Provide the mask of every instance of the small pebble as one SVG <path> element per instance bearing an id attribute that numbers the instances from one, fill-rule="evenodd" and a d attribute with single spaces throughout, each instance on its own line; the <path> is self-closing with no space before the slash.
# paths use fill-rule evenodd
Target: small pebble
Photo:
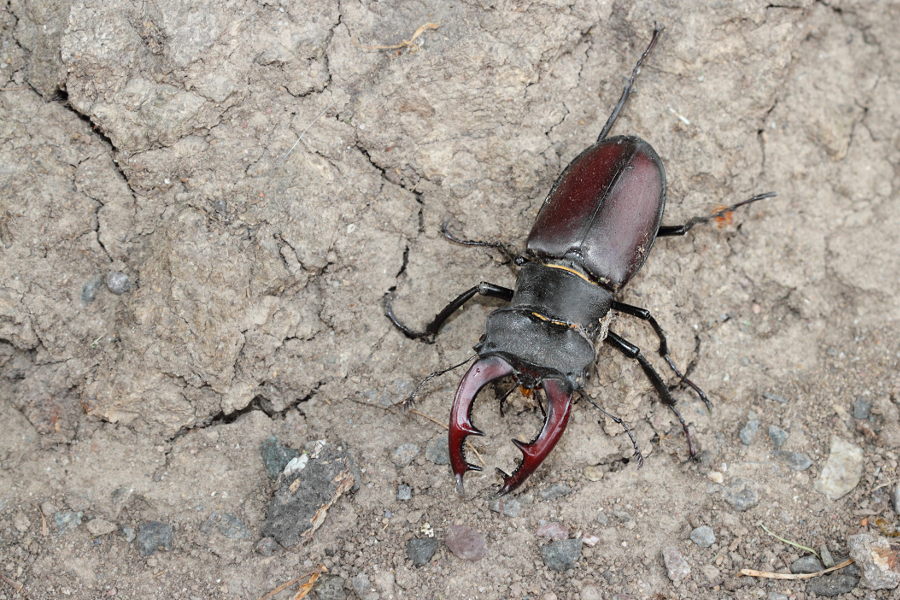
<path id="1" fill-rule="evenodd" d="M 233 514 L 213 512 L 210 516 L 205 525 L 207 530 L 215 529 L 220 534 L 230 539 L 237 540 L 249 539 L 250 532 L 241 520 Z"/>
<path id="2" fill-rule="evenodd" d="M 540 495 L 543 500 L 553 500 L 570 495 L 573 491 L 571 487 L 563 483 L 556 483 L 541 491 Z"/>
<path id="3" fill-rule="evenodd" d="M 835 565 L 836 563 L 827 545 L 824 544 L 819 547 L 819 554 L 821 558 L 824 567 L 829 568 Z"/>
<path id="4" fill-rule="evenodd" d="M 113 293 L 117 295 L 121 295 L 127 292 L 131 289 L 131 284 L 129 276 L 125 273 L 120 271 L 110 271 L 106 277 L 106 284 L 108 289 Z"/>
<path id="5" fill-rule="evenodd" d="M 604 600 L 603 595 L 599 588 L 593 585 L 585 585 L 579 592 L 579 600 Z"/>
<path id="6" fill-rule="evenodd" d="M 584 477 L 589 481 L 594 482 L 602 480 L 604 475 L 604 470 L 600 466 L 594 465 L 589 465 L 583 469 Z"/>
<path id="7" fill-rule="evenodd" d="M 426 538 L 413 538 L 408 541 L 406 545 L 406 552 L 407 556 L 414 566 L 422 566 L 428 563 L 433 557 L 436 552 L 438 544 L 437 539 L 425 537 Z"/>
<path id="8" fill-rule="evenodd" d="M 707 474 L 707 478 L 714 482 L 714 483 L 721 484 L 724 482 L 724 476 L 721 472 L 717 471 L 711 471 Z"/>
<path id="9" fill-rule="evenodd" d="M 892 590 L 900 587 L 900 550 L 893 548 L 887 538 L 863 533 L 847 537 L 850 556 L 861 571 L 860 586 L 867 589 L 876 590 Z"/>
<path id="10" fill-rule="evenodd" d="M 84 304 L 88 304 L 94 301 L 98 290 L 102 283 L 102 277 L 94 277 L 90 279 L 83 285 L 81 295 L 81 300 Z"/>
<path id="11" fill-rule="evenodd" d="M 669 546 L 662 549 L 662 556 L 669 579 L 676 585 L 685 579 L 690 575 L 691 569 L 683 555 L 676 547 Z"/>
<path id="12" fill-rule="evenodd" d="M 393 453 L 392 458 L 392 462 L 398 467 L 404 467 L 410 464 L 419 452 L 420 448 L 416 443 L 408 442 L 397 447 Z"/>
<path id="13" fill-rule="evenodd" d="M 449 450 L 446 436 L 439 436 L 432 439 L 426 446 L 425 455 L 426 459 L 437 465 L 445 465 L 449 464 Z"/>
<path id="14" fill-rule="evenodd" d="M 821 571 L 824 567 L 818 558 L 813 555 L 806 555 L 792 562 L 789 568 L 791 572 L 795 574 L 814 573 Z"/>
<path id="15" fill-rule="evenodd" d="M 720 570 L 712 565 L 703 565 L 700 569 L 710 586 L 722 585 L 723 579 Z"/>
<path id="16" fill-rule="evenodd" d="M 101 518 L 95 518 L 87 522 L 86 527 L 90 534 L 94 537 L 98 537 L 109 534 L 117 530 L 116 524 Z"/>
<path id="17" fill-rule="evenodd" d="M 816 490 L 822 493 L 832 500 L 836 500 L 844 496 L 856 487 L 862 477 L 864 456 L 861 448 L 834 436 L 831 441 L 830 453 L 814 486 Z"/>
<path id="18" fill-rule="evenodd" d="M 350 579 L 352 588 L 353 588 L 360 600 L 378 600 L 379 594 L 372 587 L 368 576 L 364 573 L 359 573 L 359 574 Z"/>
<path id="19" fill-rule="evenodd" d="M 563 540 L 555 541 L 540 547 L 540 552 L 545 565 L 549 568 L 556 571 L 564 571 L 574 567 L 581 557 L 582 547 L 582 542 L 580 538 L 572 538 Z"/>
<path id="20" fill-rule="evenodd" d="M 596 546 L 600 541 L 600 537 L 593 535 L 587 535 L 582 538 L 583 544 L 592 547 Z"/>
<path id="21" fill-rule="evenodd" d="M 605 511 L 601 509 L 598 513 L 596 519 L 597 523 L 602 526 L 605 527 L 609 525 L 609 517 Z"/>
<path id="22" fill-rule="evenodd" d="M 149 521 L 141 524 L 138 528 L 136 539 L 136 543 L 140 552 L 144 556 L 149 556 L 160 550 L 167 551 L 172 550 L 173 540 L 173 529 L 171 525 L 156 521 Z"/>
<path id="23" fill-rule="evenodd" d="M 741 430 L 740 429 L 739 436 L 740 440 L 743 444 L 748 446 L 751 445 L 757 434 L 760 427 L 760 423 L 758 419 L 751 417 Z"/>
<path id="24" fill-rule="evenodd" d="M 900 482 L 895 487 L 893 493 L 893 503 L 894 511 L 900 516 Z"/>
<path id="25" fill-rule="evenodd" d="M 490 505 L 490 510 L 513 518 L 518 517 L 521 511 L 521 504 L 519 500 L 515 498 L 504 497 L 493 500 Z"/>
<path id="26" fill-rule="evenodd" d="M 857 584 L 860 578 L 854 576 L 839 574 L 831 574 L 811 579 L 807 585 L 806 590 L 809 594 L 813 594 L 817 596 L 830 597 L 840 596 L 853 590 Z"/>
<path id="27" fill-rule="evenodd" d="M 768 434 L 773 445 L 776 449 L 780 449 L 786 442 L 789 436 L 789 433 L 780 427 L 773 425 L 768 426 Z"/>
<path id="28" fill-rule="evenodd" d="M 550 522 L 539 526 L 535 532 L 538 537 L 544 537 L 553 540 L 562 540 L 567 539 L 569 534 L 568 529 L 558 522 Z"/>
<path id="29" fill-rule="evenodd" d="M 278 548 L 278 544 L 274 538 L 270 537 L 263 537 L 256 543 L 255 548 L 257 553 L 263 556 L 270 556 L 274 554 Z"/>
<path id="30" fill-rule="evenodd" d="M 781 396 L 767 392 L 764 392 L 763 395 L 764 398 L 770 400 L 775 401 L 781 404 L 788 404 L 789 400 Z"/>
<path id="31" fill-rule="evenodd" d="M 121 528 L 121 531 L 127 543 L 131 543 L 136 537 L 136 533 L 134 528 L 126 525 Z"/>
<path id="32" fill-rule="evenodd" d="M 776 592 L 769 592 L 767 596 L 767 600 L 789 600 L 788 596 L 787 595 Z"/>
<path id="33" fill-rule="evenodd" d="M 398 485 L 397 495 L 397 499 L 401 501 L 407 501 L 411 500 L 413 495 L 411 486 L 404 483 Z"/>
<path id="34" fill-rule="evenodd" d="M 315 594 L 318 600 L 347 600 L 348 596 L 345 589 L 346 585 L 346 581 L 343 577 L 324 575 L 317 582 L 315 588 Z"/>
<path id="35" fill-rule="evenodd" d="M 860 420 L 868 419 L 869 418 L 872 405 L 872 401 L 861 398 L 856 398 L 852 404 L 852 414 L 853 418 Z"/>
<path id="36" fill-rule="evenodd" d="M 73 529 L 81 525 L 83 517 L 83 512 L 79 511 L 58 511 L 53 514 L 53 521 L 56 528 L 60 533 Z"/>
<path id="37" fill-rule="evenodd" d="M 486 553 L 486 541 L 483 534 L 473 528 L 463 525 L 451 525 L 447 532 L 445 543 L 450 551 L 458 557 L 465 560 L 476 561 L 482 558 Z"/>
<path id="38" fill-rule="evenodd" d="M 783 460 L 791 470 L 798 471 L 803 471 L 811 467 L 813 463 L 807 454 L 798 452 L 791 452 L 783 451 L 778 453 L 779 458 Z"/>
<path id="39" fill-rule="evenodd" d="M 759 501 L 758 493 L 747 483 L 741 480 L 736 480 L 726 489 L 725 496 L 725 500 L 735 508 L 740 511 L 745 511 L 757 505 Z"/>
<path id="40" fill-rule="evenodd" d="M 716 537 L 712 528 L 704 525 L 693 529 L 690 534 L 690 538 L 694 543 L 703 548 L 709 548 L 715 543 Z"/>

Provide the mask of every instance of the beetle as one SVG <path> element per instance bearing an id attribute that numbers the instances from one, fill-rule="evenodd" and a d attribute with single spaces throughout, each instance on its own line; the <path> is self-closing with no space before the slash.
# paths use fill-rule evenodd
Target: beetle
<path id="1" fill-rule="evenodd" d="M 484 334 L 475 348 L 478 359 L 460 380 L 451 408 L 449 428 L 449 454 L 458 489 L 462 493 L 464 473 L 481 468 L 466 461 L 462 448 L 468 435 L 484 435 L 470 420 L 474 399 L 485 385 L 510 375 L 523 390 L 543 391 L 547 398 L 544 425 L 535 439 L 529 443 L 513 440 L 524 456 L 511 475 L 500 470 L 503 480 L 499 496 L 515 490 L 538 468 L 560 439 L 568 423 L 574 395 L 581 395 L 600 342 L 604 342 L 638 363 L 663 402 L 673 411 L 685 432 L 690 456 L 697 457 L 691 434 L 666 383 L 638 347 L 607 328 L 610 310 L 636 317 L 649 323 L 660 341 L 658 351 L 678 380 L 693 389 L 709 408 L 708 396 L 676 367 L 668 352 L 666 337 L 657 320 L 645 309 L 620 302 L 615 299 L 644 263 L 657 237 L 685 235 L 693 226 L 726 216 L 737 208 L 776 195 L 772 193 L 759 194 L 708 216 L 694 217 L 681 226 L 661 225 L 666 199 L 665 166 L 652 147 L 638 136 L 607 137 L 627 100 L 643 64 L 655 46 L 662 30 L 658 26 L 634 67 L 618 101 L 596 141 L 576 157 L 560 175 L 544 201 L 521 254 L 513 258 L 519 269 L 515 290 L 483 281 L 462 293 L 441 310 L 423 331 L 413 330 L 397 318 L 392 307 L 393 289 L 384 295 L 384 310 L 393 325 L 409 338 L 432 342 L 446 320 L 475 295 L 498 298 L 509 303 L 488 315 Z M 458 239 L 443 226 L 442 231 L 450 240 L 468 245 L 495 247 L 512 259 L 513 253 L 502 243 Z M 632 443 L 639 463 L 643 460 L 630 428 L 621 420 L 587 399 L 624 428 Z"/>

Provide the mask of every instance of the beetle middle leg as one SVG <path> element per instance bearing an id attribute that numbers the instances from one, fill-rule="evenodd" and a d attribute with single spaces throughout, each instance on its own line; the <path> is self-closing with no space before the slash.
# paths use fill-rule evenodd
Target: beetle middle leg
<path id="1" fill-rule="evenodd" d="M 612 301 L 611 309 L 620 312 L 636 317 L 649 323 L 659 339 L 659 347 L 658 352 L 681 383 L 683 383 L 691 388 L 705 404 L 708 410 L 712 410 L 712 406 L 708 397 L 704 391 L 677 368 L 669 354 L 666 336 L 660 325 L 648 310 L 643 308 L 630 305 L 616 301 Z"/>
<path id="2" fill-rule="evenodd" d="M 626 356 L 637 361 L 655 389 L 663 403 L 669 407 L 678 419 L 684 431 L 687 441 L 690 456 L 696 459 L 697 453 L 687 424 L 677 408 L 675 399 L 671 394 L 668 388 L 660 375 L 642 354 L 640 348 L 611 331 L 609 331 L 605 341 Z"/>
<path id="3" fill-rule="evenodd" d="M 482 282 L 459 295 L 440 311 L 428 325 L 421 331 L 413 330 L 398 319 L 393 310 L 392 304 L 393 296 L 391 292 L 386 293 L 383 298 L 384 313 L 396 328 L 400 330 L 406 337 L 413 339 L 420 339 L 432 344 L 440 329 L 453 313 L 477 294 L 489 297 L 499 298 L 506 301 L 510 301 L 514 293 L 512 289 L 486 282 Z"/>

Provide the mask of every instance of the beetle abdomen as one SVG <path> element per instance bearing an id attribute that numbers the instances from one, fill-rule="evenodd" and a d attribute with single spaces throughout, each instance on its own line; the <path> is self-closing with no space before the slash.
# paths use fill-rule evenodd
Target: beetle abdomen
<path id="1" fill-rule="evenodd" d="M 527 241 L 527 252 L 540 259 L 567 259 L 581 267 L 594 279 L 612 291 L 616 291 L 626 284 L 642 265 L 652 245 L 661 220 L 665 202 L 665 172 L 660 158 L 649 144 L 637 137 L 617 136 L 594 144 L 573 160 L 555 183 L 541 209 Z"/>

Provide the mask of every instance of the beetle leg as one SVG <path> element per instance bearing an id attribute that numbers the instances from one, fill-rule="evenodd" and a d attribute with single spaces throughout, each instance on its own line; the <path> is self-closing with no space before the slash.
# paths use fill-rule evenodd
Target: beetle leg
<path id="1" fill-rule="evenodd" d="M 443 308 L 427 326 L 423 331 L 417 331 L 408 327 L 397 318 L 392 307 L 393 293 L 389 291 L 383 297 L 383 303 L 384 313 L 392 323 L 396 327 L 407 337 L 413 339 L 422 339 L 428 343 L 433 343 L 434 339 L 442 326 L 453 313 L 477 294 L 490 297 L 494 297 L 510 301 L 514 294 L 513 290 L 487 282 L 483 282 L 465 291 Z"/>
<path id="2" fill-rule="evenodd" d="M 451 409 L 449 428 L 449 451 L 451 465 L 456 478 L 458 492 L 463 493 L 463 476 L 468 470 L 480 471 L 481 468 L 466 461 L 463 452 L 463 445 L 467 436 L 472 435 L 480 436 L 484 434 L 471 423 L 471 412 L 474 400 L 481 389 L 490 382 L 509 375 L 513 372 L 513 367 L 503 359 L 498 356 L 480 359 L 471 366 L 460 382 Z"/>
<path id="3" fill-rule="evenodd" d="M 670 408 L 679 421 L 684 431 L 687 441 L 690 457 L 695 458 L 697 454 L 688 426 L 676 406 L 676 401 L 669 391 L 666 385 L 659 374 L 641 353 L 639 348 L 613 332 L 609 331 L 605 341 L 628 357 L 638 361 L 642 369 L 656 390 L 662 402 Z"/>
<path id="4" fill-rule="evenodd" d="M 571 410 L 572 392 L 565 383 L 557 379 L 543 379 L 542 386 L 548 397 L 547 415 L 540 433 L 530 444 L 513 438 L 513 443 L 519 448 L 523 455 L 523 459 L 510 476 L 500 470 L 504 482 L 497 495 L 505 495 L 518 487 L 539 467 L 555 446 L 561 437 L 567 425 Z"/>
<path id="5" fill-rule="evenodd" d="M 708 216 L 693 217 L 682 225 L 661 225 L 657 232 L 657 237 L 676 236 L 681 236 L 685 234 L 696 225 L 706 223 L 710 221 L 721 217 L 739 208 L 761 200 L 771 198 L 776 196 L 776 192 L 768 192 L 756 195 L 750 198 L 731 205 Z"/>
<path id="6" fill-rule="evenodd" d="M 660 325 L 647 309 L 634 306 L 615 301 L 612 301 L 611 309 L 636 317 L 649 323 L 654 330 L 659 340 L 659 347 L 658 352 L 678 379 L 693 390 L 705 404 L 708 410 L 712 410 L 711 402 L 705 392 L 678 369 L 674 362 L 669 355 L 666 337 Z"/>
<path id="7" fill-rule="evenodd" d="M 633 446 L 634 452 L 634 456 L 638 463 L 638 468 L 642 467 L 644 463 L 644 459 L 632 430 L 623 419 L 605 410 L 595 401 L 591 397 L 584 393 L 579 394 L 603 414 L 608 417 L 623 428 Z"/>

